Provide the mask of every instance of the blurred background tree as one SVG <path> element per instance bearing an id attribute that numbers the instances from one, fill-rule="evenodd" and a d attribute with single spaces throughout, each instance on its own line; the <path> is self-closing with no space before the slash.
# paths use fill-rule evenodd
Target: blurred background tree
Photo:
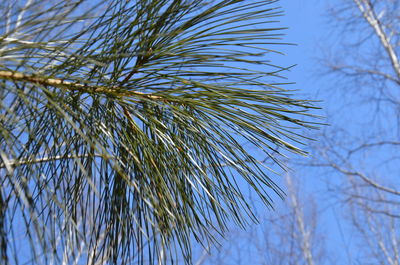
<path id="1" fill-rule="evenodd" d="M 336 55 L 327 57 L 324 63 L 328 74 L 337 80 L 335 92 L 342 100 L 332 109 L 330 129 L 325 131 L 320 145 L 315 150 L 315 165 L 325 167 L 335 176 L 340 176 L 341 181 L 331 184 L 332 192 L 336 194 L 346 210 L 345 216 L 355 235 L 358 253 L 350 253 L 349 260 L 363 264 L 400 264 L 400 258 L 400 203 L 400 159 L 399 155 L 400 151 L 400 62 L 400 1 L 392 0 L 377 1 L 367 0 L 355 0 L 351 1 L 343 1 L 343 5 L 331 9 L 330 14 L 341 27 L 341 48 L 335 51 Z"/>

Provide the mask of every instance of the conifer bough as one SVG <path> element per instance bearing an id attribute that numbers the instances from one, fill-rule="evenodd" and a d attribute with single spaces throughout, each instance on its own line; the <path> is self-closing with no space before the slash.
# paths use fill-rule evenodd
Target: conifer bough
<path id="1" fill-rule="evenodd" d="M 288 69 L 273 64 L 268 59 L 282 43 L 279 23 L 275 21 L 282 12 L 272 0 L 253 1 L 241 0 L 129 0 L 46 0 L 7 1 L 0 3 L 0 13 L 4 15 L 0 21 L 0 221 L 0 263 L 70 264 L 162 264 L 180 261 L 192 263 L 192 243 L 212 244 L 217 234 L 223 234 L 233 221 L 242 226 L 255 218 L 243 192 L 245 185 L 250 185 L 266 205 L 271 206 L 271 192 L 283 195 L 271 178 L 282 165 L 281 160 L 286 151 L 305 154 L 297 145 L 305 141 L 298 129 L 313 126 L 310 101 L 296 99 L 292 92 L 282 88 L 280 73 Z M 19 256 L 20 244 L 25 245 L 27 255 Z"/>
<path id="2" fill-rule="evenodd" d="M 25 74 L 21 72 L 7 71 L 0 71 L 0 79 L 13 81 L 17 81 L 30 83 L 45 86 L 50 86 L 59 88 L 63 88 L 70 91 L 76 91 L 86 93 L 102 94 L 107 95 L 117 95 L 120 97 L 132 97 L 137 96 L 146 97 L 152 99 L 161 99 L 161 97 L 136 91 L 123 91 L 117 87 L 103 86 L 91 86 L 83 83 L 76 83 L 60 79 L 49 78 L 41 76 L 29 75 Z"/>

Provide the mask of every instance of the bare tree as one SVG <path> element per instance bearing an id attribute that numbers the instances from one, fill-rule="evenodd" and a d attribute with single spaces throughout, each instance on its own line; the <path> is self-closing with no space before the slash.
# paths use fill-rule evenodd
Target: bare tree
<path id="1" fill-rule="evenodd" d="M 337 80 L 334 89 L 337 97 L 333 103 L 327 105 L 334 105 L 329 114 L 331 126 L 325 132 L 316 150 L 314 165 L 328 168 L 332 174 L 344 178 L 333 178 L 334 192 L 345 206 L 347 219 L 357 232 L 359 256 L 354 255 L 351 259 L 360 261 L 364 264 L 399 264 L 400 234 L 400 177 L 400 89 L 400 0 L 345 0 L 340 8 L 336 7 L 331 10 L 336 24 L 342 26 L 340 35 L 341 41 L 335 52 L 336 56 L 326 59 L 327 72 Z"/>

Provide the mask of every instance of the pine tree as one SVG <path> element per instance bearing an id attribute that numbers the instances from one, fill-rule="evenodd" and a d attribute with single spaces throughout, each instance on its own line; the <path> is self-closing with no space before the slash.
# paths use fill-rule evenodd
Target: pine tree
<path id="1" fill-rule="evenodd" d="M 295 99 L 292 91 L 282 89 L 281 73 L 288 69 L 272 64 L 267 58 L 281 42 L 282 29 L 271 23 L 282 13 L 273 0 L 248 1 L 244 0 L 98 0 L 28 0 L 21 4 L 6 0 L 0 4 L 0 87 L 0 247 L 2 264 L 16 264 L 28 261 L 35 264 L 132 264 L 163 264 L 181 255 L 190 264 L 193 239 L 205 244 L 213 243 L 215 234 L 223 234 L 232 220 L 243 226 L 254 217 L 243 192 L 242 182 L 247 182 L 267 206 L 271 206 L 271 191 L 282 197 L 282 192 L 271 178 L 273 172 L 253 154 L 255 148 L 276 165 L 282 166 L 281 157 L 288 151 L 305 155 L 296 145 L 304 140 L 298 129 L 313 126 L 308 110 L 313 107 L 309 101 Z"/>

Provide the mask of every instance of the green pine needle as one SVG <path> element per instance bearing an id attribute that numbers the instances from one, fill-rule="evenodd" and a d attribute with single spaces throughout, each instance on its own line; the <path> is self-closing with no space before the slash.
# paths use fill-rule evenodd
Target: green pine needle
<path id="1" fill-rule="evenodd" d="M 193 239 L 205 245 L 213 242 L 216 234 L 224 234 L 231 220 L 244 227 L 253 216 L 243 184 L 247 182 L 267 206 L 272 206 L 271 192 L 283 196 L 282 190 L 271 179 L 278 167 L 283 167 L 282 157 L 288 152 L 306 154 L 296 146 L 306 141 L 298 129 L 314 127 L 313 117 L 307 110 L 314 108 L 309 101 L 295 99 L 291 92 L 276 85 L 286 69 L 268 61 L 268 57 L 281 42 L 282 28 L 275 21 L 282 13 L 273 0 L 250 1 L 244 0 L 98 0 L 28 0 L 19 5 L 7 0 L 0 3 L 0 13 L 5 14 L 0 24 L 0 176 L 0 263 L 71 264 L 75 261 L 91 264 L 152 264 L 175 260 L 175 255 L 184 257 L 184 262 L 190 263 Z M 19 245 L 24 243 L 28 258 L 17 255 Z M 260 157 L 269 159 L 269 166 Z"/>

